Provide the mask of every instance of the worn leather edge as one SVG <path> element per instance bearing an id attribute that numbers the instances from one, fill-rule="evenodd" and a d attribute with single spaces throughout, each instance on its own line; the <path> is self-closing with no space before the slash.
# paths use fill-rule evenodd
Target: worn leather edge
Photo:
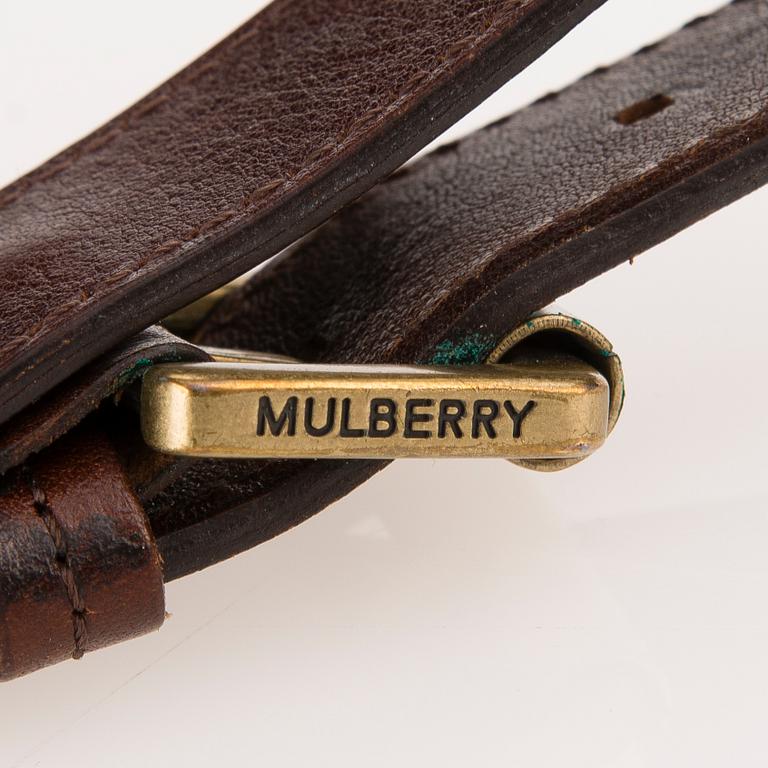
<path id="1" fill-rule="evenodd" d="M 473 336 L 472 321 L 480 315 L 483 332 L 498 341 L 512 327 L 541 306 L 673 235 L 680 230 L 768 182 L 768 140 L 750 148 L 748 154 L 691 179 L 663 196 L 641 204 L 628 213 L 616 217 L 602 229 L 565 244 L 514 276 L 510 276 L 454 327 L 446 328 L 444 335 L 454 339 L 460 347 L 461 339 Z M 343 497 L 388 465 L 387 461 L 319 461 L 296 463 L 274 484 L 267 480 L 248 497 L 191 526 L 165 530 L 158 536 L 158 544 L 164 560 L 166 582 L 182 577 L 253 547 L 294 527 Z M 738 184 L 726 199 L 716 200 L 702 196 L 697 211 L 674 209 L 682 197 L 710 184 L 722 174 L 738 174 Z M 414 362 L 428 360 L 437 353 L 439 343 L 414 349 Z M 666 220 L 663 228 L 651 232 L 644 226 L 648 218 L 663 213 Z M 488 313 L 482 316 L 482 305 L 490 301 L 495 309 L 503 308 L 490 324 Z M 162 497 L 148 503 L 151 520 L 163 501 Z M 613 256 L 607 257 L 602 251 L 610 242 Z M 558 274 L 557 281 L 544 281 L 548 274 Z M 253 524 L 255 516 L 266 519 Z M 572 258 L 571 268 L 563 266 Z"/>
<path id="2" fill-rule="evenodd" d="M 0 521 L 0 680 L 11 679 L 67 658 L 80 659 L 85 653 L 159 628 L 165 617 L 162 566 L 148 521 L 123 472 L 115 451 L 92 418 L 3 482 Z"/>
<path id="3" fill-rule="evenodd" d="M 132 277 L 125 292 L 86 307 L 78 306 L 45 337 L 27 345 L 2 372 L 0 422 L 5 421 L 117 342 L 222 284 L 290 244 L 388 174 L 548 48 L 604 0 L 586 0 L 580 3 L 536 6 L 536 12 L 525 18 L 525 22 L 505 30 L 451 79 L 421 94 L 407 113 L 393 112 L 387 125 L 368 138 L 364 145 L 351 148 L 345 157 L 332 157 L 311 183 L 285 197 L 280 204 L 255 211 L 251 219 L 233 227 L 228 224 L 210 228 L 202 238 L 162 255 L 162 266 Z M 98 334 L 90 333 L 98 317 Z M 154 93 L 144 101 L 150 104 Z"/>
<path id="4" fill-rule="evenodd" d="M 0 432 L 0 475 L 51 444 L 71 429 L 87 415 L 96 409 L 102 401 L 129 386 L 140 378 L 149 366 L 161 362 L 188 362 L 207 361 L 211 358 L 198 347 L 175 336 L 158 325 L 145 330 L 125 343 L 99 358 L 51 391 L 39 402 L 18 414 L 3 426 Z"/>
<path id="5" fill-rule="evenodd" d="M 363 348 L 353 343 L 342 351 L 324 348 L 316 359 L 359 360 L 388 362 L 445 361 L 446 350 L 471 350 L 459 362 L 474 362 L 527 314 L 600 273 L 627 260 L 768 181 L 768 104 L 753 119 L 734 124 L 725 133 L 714 128 L 706 141 L 696 146 L 677 167 L 641 176 L 636 189 L 623 192 L 611 189 L 607 205 L 586 206 L 579 221 L 560 228 L 554 221 L 548 231 L 533 233 L 529 251 L 511 264 L 503 254 L 494 265 L 483 270 L 485 282 L 468 280 L 443 300 L 440 311 L 413 327 L 392 329 L 393 343 L 388 348 Z M 192 467 L 181 479 L 147 505 L 166 563 L 166 579 L 177 578 L 257 544 L 306 519 L 385 466 L 386 462 L 261 462 L 248 468 L 237 462 L 210 462 Z M 214 312 L 198 338 L 213 344 L 241 344 L 251 328 L 254 345 L 264 347 L 262 323 L 281 299 L 281 290 L 302 291 L 291 280 L 310 266 L 301 260 L 321 253 L 325 227 L 291 254 L 262 270 L 248 287 Z M 307 358 L 310 347 L 298 338 L 286 346 L 287 335 L 279 339 L 273 351 Z M 373 195 L 357 205 L 371 205 L 365 215 L 375 220 L 377 207 L 386 205 L 387 195 Z M 191 498 L 190 489 L 216 487 L 218 498 Z M 742 0 L 727 13 L 747 13 L 760 5 L 752 0 Z M 232 327 L 233 313 L 249 312 L 237 331 Z M 715 16 L 715 23 L 727 27 L 728 17 Z M 653 49 L 643 51 L 644 62 L 654 59 Z M 343 217 L 334 224 L 345 234 Z M 431 158 L 420 161 L 428 173 Z M 369 320 L 355 315 L 361 327 Z M 314 261 L 309 271 L 323 268 Z M 694 41 L 705 46 L 705 36 Z M 483 343 L 474 343 L 479 333 Z M 361 244 L 352 238 L 355 249 Z"/>
<path id="6" fill-rule="evenodd" d="M 748 195 L 768 183 L 768 136 L 759 141 L 741 145 L 740 150 L 726 161 L 708 167 L 667 189 L 661 190 L 658 196 L 638 201 L 634 206 L 609 218 L 599 229 L 585 225 L 585 231 L 575 236 L 564 236 L 556 249 L 542 253 L 515 274 L 500 281 L 493 291 L 476 298 L 451 329 L 450 335 L 458 339 L 480 324 L 491 309 L 507 324 L 519 322 L 519 314 L 500 298 L 514 296 L 516 302 L 523 302 L 528 305 L 545 306 L 565 293 L 634 258 L 708 216 Z M 764 128 L 768 127 L 768 108 L 762 120 Z M 440 330 L 435 330 L 435 337 L 444 337 Z M 561 285 L 569 286 L 563 292 Z"/>

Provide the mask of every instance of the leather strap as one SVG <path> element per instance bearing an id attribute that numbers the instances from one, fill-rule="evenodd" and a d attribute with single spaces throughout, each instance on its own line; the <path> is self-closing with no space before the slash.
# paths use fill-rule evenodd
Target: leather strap
<path id="1" fill-rule="evenodd" d="M 531 311 L 757 187 L 768 179 L 768 11 L 763 0 L 744 0 L 609 69 L 597 72 L 557 96 L 552 96 L 471 137 L 423 159 L 349 207 L 289 253 L 271 263 L 209 319 L 197 341 L 287 353 L 307 360 L 472 362 L 482 360 L 498 339 Z M 145 507 L 163 556 L 166 581 L 226 557 L 291 527 L 353 488 L 384 465 L 379 462 L 200 462 L 163 470 L 161 482 L 144 482 Z M 112 428 L 120 417 L 114 409 L 101 410 L 94 421 Z M 22 527 L 11 532 L 12 540 L 28 535 Z M 68 474 L 63 464 L 56 467 L 56 477 Z M 53 461 L 47 451 L 38 461 Z"/>
<path id="2" fill-rule="evenodd" d="M 160 573 L 159 558 L 136 499 L 122 492 L 130 486 L 150 497 L 184 469 L 183 463 L 158 460 L 137 447 L 136 429 L 124 429 L 114 409 L 102 409 L 91 423 L 56 441 L 104 397 L 123 388 L 154 360 L 202 354 L 154 330 L 83 369 L 117 342 L 279 251 L 387 174 L 537 56 L 604 0 L 433 0 L 382 5 L 374 0 L 278 0 L 198 61 L 112 122 L 0 193 L 0 423 L 7 422 L 0 443 L 0 472 L 56 442 L 8 478 L 0 492 L 4 534 L 0 665 L 6 678 L 154 626 L 163 618 L 152 582 Z M 116 433 L 123 464 L 101 432 Z M 45 632 L 27 643 L 25 635 L 41 625 Z M 145 560 L 131 554 L 135 543 Z M 102 608 L 111 594 L 112 610 Z"/>
<path id="3" fill-rule="evenodd" d="M 0 680 L 10 679 L 55 662 L 159 628 L 164 619 L 163 574 L 160 559 L 146 517 L 121 470 L 115 451 L 93 423 L 76 430 L 5 481 L 0 508 Z"/>
<path id="4" fill-rule="evenodd" d="M 469 363 L 481 361 L 503 336 L 529 314 L 604 271 L 627 260 L 768 181 L 768 5 L 762 0 L 743 0 L 606 70 L 597 71 L 573 86 L 412 165 L 346 209 L 294 250 L 263 268 L 246 287 L 215 311 L 196 338 L 202 343 L 267 350 L 308 361 Z M 386 465 L 368 461 L 242 462 L 208 461 L 196 464 L 146 506 L 166 564 L 166 579 L 178 577 L 262 542 L 311 516 Z"/>
<path id="5" fill-rule="evenodd" d="M 93 362 L 51 391 L 34 407 L 26 409 L 4 424 L 0 433 L 0 475 L 9 469 L 20 464 L 29 456 L 42 450 L 70 430 L 109 397 L 124 390 L 139 379 L 149 365 L 165 362 L 200 362 L 210 360 L 210 356 L 194 345 L 175 336 L 159 326 L 154 326 L 138 334 Z"/>
<path id="6" fill-rule="evenodd" d="M 539 55 L 604 0 L 405 0 L 394 4 L 371 0 L 277 0 L 196 62 L 100 129 L 0 193 L 0 424 L 112 346 L 289 245 L 398 166 Z"/>

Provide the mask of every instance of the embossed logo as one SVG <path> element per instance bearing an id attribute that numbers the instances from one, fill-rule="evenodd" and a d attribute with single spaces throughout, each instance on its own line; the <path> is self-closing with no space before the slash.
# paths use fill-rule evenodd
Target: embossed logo
<path id="1" fill-rule="evenodd" d="M 373 397 L 366 408 L 360 407 L 355 409 L 351 398 L 328 397 L 321 406 L 315 397 L 289 396 L 281 408 L 275 406 L 270 396 L 262 395 L 259 399 L 256 426 L 257 436 L 293 437 L 302 432 L 310 437 L 336 436 L 343 438 L 390 438 L 396 434 L 407 439 L 420 439 L 441 438 L 496 439 L 500 430 L 506 430 L 515 440 L 522 436 L 523 422 L 536 405 L 535 400 L 528 400 L 519 410 L 511 400 L 479 399 L 472 401 L 453 398 L 406 398 L 402 402 L 390 397 Z"/>

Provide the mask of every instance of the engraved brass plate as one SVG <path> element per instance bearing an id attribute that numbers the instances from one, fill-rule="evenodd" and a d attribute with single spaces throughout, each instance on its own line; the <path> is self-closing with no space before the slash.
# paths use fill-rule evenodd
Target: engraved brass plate
<path id="1" fill-rule="evenodd" d="M 531 364 L 492 364 L 467 367 L 333 366 L 284 363 L 223 363 L 158 365 L 146 373 L 142 391 L 142 429 L 146 443 L 160 451 L 194 456 L 256 458 L 373 458 L 432 457 L 577 458 L 590 454 L 604 442 L 608 431 L 609 385 L 596 369 L 574 357 Z"/>

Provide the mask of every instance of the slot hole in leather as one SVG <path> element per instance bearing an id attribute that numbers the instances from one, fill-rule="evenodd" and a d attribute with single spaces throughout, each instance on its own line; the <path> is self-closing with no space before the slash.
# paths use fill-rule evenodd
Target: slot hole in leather
<path id="1" fill-rule="evenodd" d="M 664 94 L 657 94 L 649 98 L 639 101 L 624 109 L 617 113 L 615 117 L 615 121 L 624 126 L 628 126 L 640 121 L 647 119 L 665 110 L 674 103 L 674 99 Z"/>

